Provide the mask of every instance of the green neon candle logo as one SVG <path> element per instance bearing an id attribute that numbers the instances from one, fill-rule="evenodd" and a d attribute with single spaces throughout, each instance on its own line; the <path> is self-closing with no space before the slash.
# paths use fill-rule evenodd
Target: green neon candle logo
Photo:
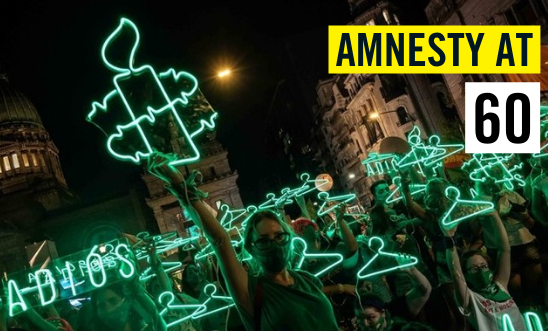
<path id="1" fill-rule="evenodd" d="M 146 158 L 155 150 L 160 150 L 152 139 L 155 131 L 154 126 L 158 119 L 171 117 L 177 126 L 184 141 L 190 150 L 187 155 L 170 163 L 174 165 L 186 164 L 197 161 L 201 156 L 193 138 L 206 129 L 213 130 L 215 126 L 214 122 L 218 115 L 215 111 L 206 119 L 200 119 L 196 129 L 190 130 L 177 108 L 187 106 L 190 97 L 194 95 L 198 88 L 197 78 L 186 72 L 178 72 L 172 69 L 157 74 L 154 68 L 149 65 L 134 67 L 135 58 L 140 42 L 139 32 L 135 24 L 128 19 L 122 18 L 118 26 L 106 40 L 103 45 L 101 55 L 106 67 L 116 73 L 113 79 L 114 90 L 110 91 L 101 102 L 93 102 L 91 110 L 86 119 L 100 128 L 107 136 L 107 149 L 111 155 L 117 159 L 137 163 Z M 118 39 L 122 35 L 133 38 L 133 43 L 125 66 L 118 65 L 106 54 L 113 51 Z M 156 99 L 149 104 L 142 104 L 141 96 L 133 95 L 131 88 L 137 83 L 141 83 L 149 88 Z M 101 125 L 106 117 L 118 116 L 123 114 L 126 119 L 124 123 L 115 126 L 115 128 L 105 130 Z M 167 88 L 167 84 L 177 84 L 179 90 L 176 94 Z M 111 109 L 115 101 L 121 101 L 123 109 Z"/>

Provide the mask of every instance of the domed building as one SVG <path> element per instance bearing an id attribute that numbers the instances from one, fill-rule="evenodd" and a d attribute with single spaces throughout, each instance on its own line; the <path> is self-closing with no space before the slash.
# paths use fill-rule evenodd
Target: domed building
<path id="1" fill-rule="evenodd" d="M 0 78 L 0 204 L 4 197 L 13 196 L 31 195 L 32 199 L 40 203 L 47 212 L 76 202 L 75 196 L 68 190 L 58 156 L 59 152 L 43 125 L 42 121 L 36 109 L 30 100 L 22 93 L 9 84 L 6 78 Z"/>
<path id="2" fill-rule="evenodd" d="M 26 262 L 25 246 L 34 238 L 39 237 L 40 228 L 39 224 L 47 212 L 76 203 L 78 199 L 68 189 L 61 167 L 58 155 L 59 151 L 49 136 L 36 109 L 30 100 L 22 93 L 11 85 L 5 76 L 0 75 L 0 239 L 0 270 L 14 270 Z"/>

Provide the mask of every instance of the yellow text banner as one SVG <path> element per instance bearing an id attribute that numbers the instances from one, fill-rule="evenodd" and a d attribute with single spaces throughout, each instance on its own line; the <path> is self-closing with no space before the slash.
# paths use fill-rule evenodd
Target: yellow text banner
<path id="1" fill-rule="evenodd" d="M 329 26 L 328 41 L 329 45 L 328 56 L 329 74 L 370 73 L 505 73 L 540 73 L 540 26 L 391 26 L 349 26 Z"/>

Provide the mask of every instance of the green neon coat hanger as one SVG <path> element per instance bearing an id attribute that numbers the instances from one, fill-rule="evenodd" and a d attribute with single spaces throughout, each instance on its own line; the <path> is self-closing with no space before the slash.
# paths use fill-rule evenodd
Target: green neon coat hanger
<path id="1" fill-rule="evenodd" d="M 166 262 L 162 261 L 161 266 L 165 273 L 168 274 L 173 271 L 180 269 L 182 267 L 182 263 L 180 262 Z M 153 271 L 151 267 L 149 265 L 139 276 L 139 280 L 142 282 L 146 282 L 153 278 L 157 276 L 157 274 Z"/>
<path id="2" fill-rule="evenodd" d="M 397 193 L 401 192 L 401 176 L 398 176 L 394 177 L 393 182 L 394 183 L 396 187 L 392 192 L 387 198 L 384 203 L 390 204 L 401 200 L 404 198 L 400 193 L 400 196 L 396 197 L 395 197 Z M 410 184 L 409 186 L 411 195 L 413 196 L 423 192 L 427 189 L 425 184 Z"/>
<path id="3" fill-rule="evenodd" d="M 215 252 L 211 243 L 209 243 L 197 253 L 196 254 L 194 258 L 196 261 L 201 260 L 209 256 L 214 254 Z M 233 228 L 227 229 L 226 229 L 228 233 L 232 232 L 236 232 L 237 240 L 232 240 L 231 238 L 231 243 L 232 247 L 237 247 L 242 245 L 243 241 L 243 237 L 241 234 L 239 229 L 235 226 L 231 227 Z"/>
<path id="4" fill-rule="evenodd" d="M 429 137 L 428 141 L 430 146 L 432 146 L 438 149 L 438 148 L 443 150 L 443 153 L 437 156 L 433 156 L 433 157 L 426 160 L 424 162 L 426 166 L 430 166 L 450 156 L 460 152 L 466 147 L 462 144 L 440 144 L 440 136 L 434 135 Z"/>
<path id="5" fill-rule="evenodd" d="M 166 330 L 172 327 L 182 323 L 192 318 L 192 314 L 201 309 L 203 309 L 203 304 L 178 304 L 174 303 L 176 300 L 175 295 L 171 292 L 163 292 L 158 299 L 158 303 L 164 308 L 160 311 L 159 315 L 166 319 L 165 315 L 169 312 L 184 312 L 181 314 L 175 314 L 178 316 L 184 316 L 169 322 L 169 324 L 166 320 Z"/>
<path id="6" fill-rule="evenodd" d="M 545 141 L 544 145 L 542 145 L 540 150 L 539 153 L 535 153 L 531 155 L 535 158 L 539 158 L 548 156 L 548 141 Z M 548 131 L 547 131 L 544 136 L 545 139 L 548 140 Z"/>
<path id="7" fill-rule="evenodd" d="M 462 164 L 461 169 L 469 173 L 469 178 L 475 182 L 483 182 L 488 178 L 494 179 L 496 184 L 503 184 L 507 189 L 512 190 L 515 188 L 515 184 L 522 187 L 526 185 L 520 172 L 524 164 L 520 162 L 511 168 L 507 165 L 515 158 L 515 154 L 474 153 L 470 160 Z"/>
<path id="8" fill-rule="evenodd" d="M 371 236 L 368 242 L 369 247 L 376 254 L 358 271 L 357 276 L 359 279 L 363 279 L 391 272 L 397 270 L 410 267 L 416 265 L 419 261 L 417 257 L 393 253 L 383 251 L 385 244 L 384 240 L 376 236 Z M 375 261 L 389 261 L 391 260 L 397 265 L 379 270 L 371 270 Z"/>
<path id="9" fill-rule="evenodd" d="M 470 219 L 476 216 L 490 212 L 494 209 L 494 204 L 488 201 L 468 200 L 460 199 L 461 192 L 454 186 L 448 186 L 445 191 L 445 195 L 449 200 L 453 201 L 452 206 L 442 215 L 440 222 L 446 228 L 450 229 L 454 227 L 459 223 L 465 220 Z M 464 215 L 460 214 L 464 207 L 473 207 L 472 212 Z M 458 215 L 454 214 L 458 213 Z"/>
<path id="10" fill-rule="evenodd" d="M 336 267 L 344 261 L 343 255 L 338 253 L 308 253 L 308 247 L 306 242 L 303 238 L 294 236 L 291 243 L 292 247 L 292 250 L 295 254 L 296 248 L 298 251 L 298 256 L 300 256 L 296 264 L 296 269 L 300 269 L 305 261 L 305 260 L 310 259 L 335 259 L 332 263 L 324 268 L 319 270 L 305 270 L 313 274 L 317 277 L 319 277 Z M 297 246 L 301 246 L 300 250 Z"/>
<path id="11" fill-rule="evenodd" d="M 445 149 L 440 147 L 427 145 L 422 142 L 421 133 L 420 129 L 416 126 L 414 127 L 408 136 L 408 143 L 411 149 L 408 153 L 401 157 L 396 163 L 397 167 L 400 168 L 410 167 L 417 164 L 423 164 L 429 160 L 438 158 L 442 156 L 446 153 Z"/>
<path id="12" fill-rule="evenodd" d="M 274 193 L 269 193 L 266 195 L 267 201 L 266 201 L 259 205 L 258 209 L 277 209 L 289 204 L 293 203 L 293 202 L 289 197 L 289 192 L 286 191 L 284 195 L 284 193 L 278 198 L 276 197 Z"/>
<path id="13" fill-rule="evenodd" d="M 220 223 L 225 229 L 233 227 L 233 224 L 241 220 L 244 220 L 247 212 L 248 212 L 246 208 L 239 208 L 241 209 L 232 208 L 226 204 L 221 204 L 220 209 L 221 218 L 219 221 Z"/>
<path id="14" fill-rule="evenodd" d="M 104 43 L 101 52 L 102 58 L 107 68 L 117 73 L 113 79 L 114 90 L 110 91 L 101 102 L 92 102 L 92 109 L 86 119 L 97 126 L 108 136 L 107 143 L 107 149 L 112 156 L 120 160 L 138 163 L 149 156 L 153 151 L 157 149 L 149 139 L 152 135 L 151 131 L 158 117 L 170 115 L 176 123 L 184 141 L 190 149 L 188 156 L 171 162 L 172 165 L 181 165 L 197 161 L 200 157 L 200 153 L 192 138 L 206 129 L 213 129 L 217 113 L 213 112 L 206 121 L 201 118 L 195 131 L 188 129 L 175 106 L 185 107 L 189 102 L 189 98 L 197 91 L 198 84 L 195 77 L 185 72 L 176 72 L 173 68 L 158 74 L 151 65 L 144 65 L 138 68 L 134 67 L 135 58 L 140 42 L 139 32 L 135 24 L 128 19 L 122 18 L 118 26 Z M 132 92 L 123 87 L 131 80 L 136 81 L 146 79 L 160 100 L 157 105 L 132 105 Z M 111 63 L 107 54 L 121 34 L 134 39 L 125 68 Z M 125 110 L 116 109 L 113 111 L 124 113 L 127 117 L 125 123 L 116 125 L 114 132 L 106 132 L 100 125 L 103 116 L 109 115 L 113 110 L 108 107 L 112 98 L 117 98 L 123 103 Z M 174 83 L 178 85 L 180 90 L 177 94 L 171 96 L 164 83 Z M 126 150 L 130 145 L 127 141 L 132 138 L 141 145 L 140 149 L 130 153 Z"/>
<path id="15" fill-rule="evenodd" d="M 320 207 L 317 213 L 318 216 L 322 216 L 329 213 L 335 209 L 342 204 L 346 204 L 355 199 L 356 195 L 352 193 L 338 196 L 330 197 L 330 194 L 327 192 L 320 192 L 318 195 L 318 199 L 324 201 Z M 330 205 L 328 204 L 334 202 L 334 204 Z"/>
<path id="16" fill-rule="evenodd" d="M 304 195 L 313 191 L 317 190 L 317 188 L 329 184 L 329 181 L 326 179 L 312 179 L 308 173 L 302 173 L 300 176 L 300 180 L 304 183 L 299 187 L 294 189 L 286 188 L 282 189 L 281 193 L 286 199 L 290 199 L 294 197 L 300 197 Z"/>
<path id="17" fill-rule="evenodd" d="M 207 284 L 204 288 L 203 292 L 208 298 L 201 306 L 201 307 L 192 314 L 192 319 L 196 320 L 209 315 L 228 309 L 233 306 L 235 306 L 234 300 L 229 296 L 222 296 L 216 295 L 217 289 L 214 284 Z"/>

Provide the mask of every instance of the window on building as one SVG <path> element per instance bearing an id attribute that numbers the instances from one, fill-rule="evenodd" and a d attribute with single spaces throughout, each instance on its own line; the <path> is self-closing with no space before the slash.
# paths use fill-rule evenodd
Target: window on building
<path id="1" fill-rule="evenodd" d="M 37 158 L 35 153 L 31 153 L 32 163 L 35 168 L 36 166 L 37 168 L 38 164 Z"/>
<path id="2" fill-rule="evenodd" d="M 14 169 L 16 169 L 20 168 L 20 165 L 17 154 L 15 153 L 13 153 L 12 156 L 12 160 Z"/>
<path id="3" fill-rule="evenodd" d="M 39 157 L 41 166 L 45 167 L 46 164 L 45 163 L 44 155 L 41 153 L 40 152 Z"/>
<path id="4" fill-rule="evenodd" d="M 407 111 L 403 106 L 401 106 L 395 111 L 397 112 L 398 120 L 400 126 L 410 122 L 411 120 L 410 116 Z"/>
<path id="5" fill-rule="evenodd" d="M 386 23 L 391 26 L 392 22 L 389 11 L 386 9 L 384 9 L 382 13 Z"/>
<path id="6" fill-rule="evenodd" d="M 30 166 L 27 154 L 26 153 L 22 153 L 22 158 L 24 167 L 28 167 Z"/>
<path id="7" fill-rule="evenodd" d="M 545 6 L 542 2 L 531 0 L 518 0 L 509 8 L 503 13 L 508 23 L 512 25 L 541 25 L 542 29 L 546 28 L 546 21 L 548 18 L 548 13 Z"/>
<path id="8" fill-rule="evenodd" d="M 4 167 L 6 171 L 10 171 L 11 169 L 11 165 L 9 161 L 9 157 L 7 156 L 3 156 L 3 159 Z"/>

